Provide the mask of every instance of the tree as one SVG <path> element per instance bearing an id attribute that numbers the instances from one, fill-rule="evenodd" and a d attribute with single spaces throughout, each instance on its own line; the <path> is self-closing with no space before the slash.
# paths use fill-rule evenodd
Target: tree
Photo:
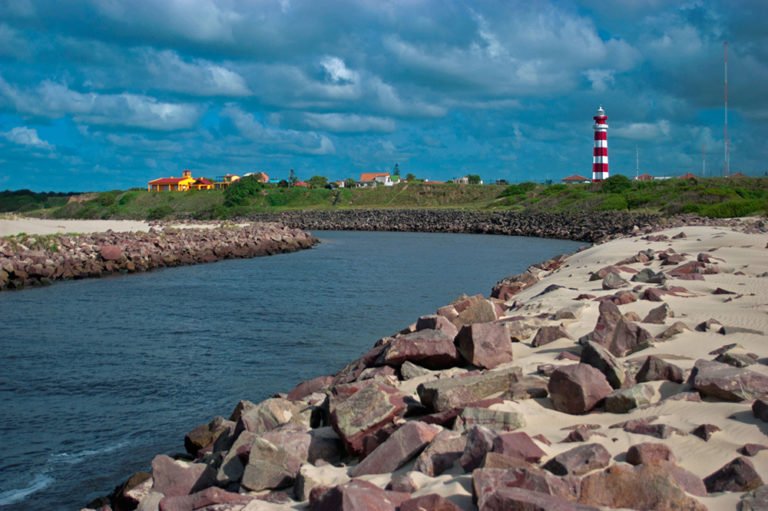
<path id="1" fill-rule="evenodd" d="M 416 180 L 416 176 L 412 173 L 408 173 L 405 177 L 406 181 L 410 181 L 409 182 Z"/>
<path id="2" fill-rule="evenodd" d="M 347 178 L 346 180 L 345 178 L 344 184 L 346 188 L 354 188 L 356 185 L 356 181 L 352 178 Z"/>
<path id="3" fill-rule="evenodd" d="M 469 185 L 470 184 L 479 184 L 481 183 L 481 179 L 479 175 L 475 174 L 471 174 L 467 176 Z"/>
<path id="4" fill-rule="evenodd" d="M 328 183 L 328 179 L 324 176 L 315 175 L 317 176 L 313 176 L 307 181 L 311 188 L 322 188 L 326 187 Z"/>
<path id="5" fill-rule="evenodd" d="M 621 193 L 632 188 L 632 183 L 630 179 L 623 175 L 619 174 L 615 174 L 601 182 L 601 191 L 607 193 Z"/>

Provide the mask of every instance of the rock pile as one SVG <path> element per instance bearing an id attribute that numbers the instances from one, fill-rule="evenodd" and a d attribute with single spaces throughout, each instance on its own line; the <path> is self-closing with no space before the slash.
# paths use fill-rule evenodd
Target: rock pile
<path id="1" fill-rule="evenodd" d="M 204 228 L 188 228 L 154 227 L 148 232 L 112 232 L 78 235 L 61 234 L 46 236 L 29 236 L 23 235 L 0 238 L 0 290 L 15 289 L 49 284 L 57 280 L 79 279 L 125 273 L 144 272 L 159 268 L 204 263 L 233 258 L 246 258 L 294 251 L 311 247 L 318 242 L 310 233 L 273 223 L 256 223 L 243 226 Z"/>
<path id="2" fill-rule="evenodd" d="M 185 440 L 187 455 L 155 457 L 151 473 L 135 474 L 108 498 L 91 506 L 105 510 L 209 510 L 253 511 L 278 509 L 407 511 L 420 509 L 453 510 L 551 509 L 578 510 L 613 508 L 698 511 L 725 492 L 740 492 L 740 509 L 760 509 L 768 497 L 764 476 L 766 446 L 746 440 L 765 438 L 761 424 L 768 419 L 768 378 L 763 359 L 737 343 L 721 345 L 723 336 L 737 335 L 744 344 L 765 335 L 757 329 L 724 325 L 726 318 L 705 320 L 696 329 L 668 326 L 674 320 L 688 317 L 696 307 L 683 308 L 684 301 L 722 299 L 673 285 L 662 279 L 635 282 L 635 287 L 620 291 L 633 299 L 617 300 L 613 289 L 604 289 L 577 260 L 604 259 L 606 250 L 599 257 L 586 252 L 536 265 L 522 277 L 506 279 L 504 298 L 462 297 L 396 334 L 379 340 L 369 351 L 337 373 L 300 383 L 291 391 L 258 403 L 240 402 L 228 418 L 219 417 L 190 431 Z M 617 271 L 638 273 L 639 265 L 675 280 L 686 274 L 662 269 L 670 253 L 667 248 L 625 255 Z M 719 345 L 696 352 L 696 359 L 658 352 L 685 335 L 687 345 Z M 695 442 L 708 442 L 707 458 L 720 457 L 703 472 L 690 460 Z M 692 423 L 705 410 L 726 410 L 727 414 Z M 647 289 L 657 289 L 659 305 L 645 297 Z M 677 235 L 647 243 L 691 239 Z M 719 440 L 735 432 L 740 444 Z M 587 290 L 597 294 L 584 299 Z"/>

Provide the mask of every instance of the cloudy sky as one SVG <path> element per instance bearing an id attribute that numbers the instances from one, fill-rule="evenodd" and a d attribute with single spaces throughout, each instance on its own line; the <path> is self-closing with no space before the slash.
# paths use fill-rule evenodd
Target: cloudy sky
<path id="1" fill-rule="evenodd" d="M 357 177 L 361 171 L 390 170 L 397 163 L 403 172 L 438 181 L 474 172 L 487 180 L 538 181 L 591 172 L 592 116 L 601 103 L 609 117 L 610 172 L 634 175 L 638 148 L 641 170 L 662 176 L 702 171 L 702 147 L 708 174 L 721 172 L 723 165 L 723 41 L 729 41 L 729 127 L 732 170 L 760 176 L 768 170 L 768 32 L 763 12 L 765 1 L 592 0 L 573 1 L 461 0 L 15 0 L 0 3 L 0 189 L 101 190 L 145 186 L 148 179 L 179 174 L 184 167 L 206 177 L 261 170 L 281 179 L 292 167 L 301 179 L 319 174 L 334 178 Z"/>

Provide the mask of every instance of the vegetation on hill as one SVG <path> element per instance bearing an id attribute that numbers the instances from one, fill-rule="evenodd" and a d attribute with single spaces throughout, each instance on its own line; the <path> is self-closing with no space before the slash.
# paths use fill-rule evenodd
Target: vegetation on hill
<path id="1" fill-rule="evenodd" d="M 649 181 L 634 181 L 620 175 L 616 175 L 601 183 L 579 184 L 550 184 L 522 183 L 510 185 L 475 185 L 404 183 L 391 187 L 329 189 L 321 186 L 323 180 L 315 179 L 315 187 L 294 187 L 285 182 L 278 185 L 259 183 L 256 179 L 244 178 L 223 191 L 149 192 L 143 190 L 113 191 L 75 197 L 67 203 L 67 195 L 36 194 L 26 191 L 0 193 L 0 211 L 23 211 L 27 214 L 57 218 L 161 219 L 165 218 L 220 219 L 261 213 L 294 210 L 372 209 L 389 208 L 441 208 L 479 210 L 506 210 L 526 212 L 611 211 L 659 212 L 665 214 L 693 213 L 709 217 L 733 217 L 768 213 L 768 178 L 738 178 L 676 179 Z"/>

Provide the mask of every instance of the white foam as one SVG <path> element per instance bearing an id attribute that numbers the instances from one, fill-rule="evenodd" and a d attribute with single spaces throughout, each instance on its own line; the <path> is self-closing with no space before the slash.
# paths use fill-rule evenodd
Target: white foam
<path id="1" fill-rule="evenodd" d="M 53 478 L 45 474 L 39 474 L 35 476 L 30 485 L 25 488 L 10 490 L 0 493 L 0 506 L 13 504 L 25 499 L 29 496 L 47 487 L 54 482 Z"/>

